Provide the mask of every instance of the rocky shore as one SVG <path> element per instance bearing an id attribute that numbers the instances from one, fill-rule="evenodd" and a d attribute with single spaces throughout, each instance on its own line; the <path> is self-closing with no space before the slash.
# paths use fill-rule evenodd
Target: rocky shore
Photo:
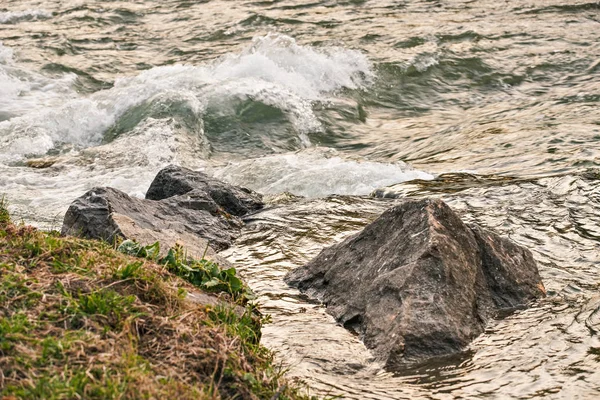
<path id="1" fill-rule="evenodd" d="M 183 199 L 164 201 L 134 199 L 111 188 L 96 188 L 76 200 L 65 218 L 63 233 L 38 231 L 34 227 L 12 223 L 4 201 L 0 205 L 0 397 L 4 399 L 70 399 L 74 398 L 97 399 L 312 399 L 302 383 L 284 378 L 282 368 L 274 362 L 272 353 L 260 344 L 261 326 L 266 319 L 252 302 L 252 292 L 238 277 L 234 268 L 210 248 L 228 246 L 240 224 L 240 209 L 230 205 L 228 194 L 212 191 L 201 194 L 197 191 Z M 172 205 L 184 204 L 179 220 L 175 220 Z M 251 206 L 260 207 L 262 203 L 251 198 Z M 191 220 L 207 222 L 208 226 L 195 225 Z M 235 199 L 245 200 L 251 192 Z"/>
<path id="2" fill-rule="evenodd" d="M 108 389 L 125 398 L 136 398 L 131 385 L 143 385 L 149 398 L 176 394 L 178 398 L 307 398 L 296 384 L 288 384 L 273 364 L 272 355 L 259 344 L 262 315 L 252 304 L 252 293 L 236 275 L 236 269 L 218 253 L 232 245 L 244 225 L 244 218 L 266 207 L 260 194 L 219 181 L 203 173 L 171 165 L 159 172 L 142 200 L 112 188 L 96 187 L 74 201 L 66 213 L 60 236 L 13 224 L 4 216 L 0 241 L 2 247 L 4 327 L 1 358 L 3 394 L 35 398 L 34 393 L 71 393 L 88 398 L 106 398 Z M 356 333 L 388 370 L 398 371 L 460 354 L 493 318 L 499 318 L 546 295 L 531 251 L 476 225 L 467 225 L 442 200 L 406 200 L 391 208 L 357 234 L 322 251 L 313 261 L 289 273 L 285 281 L 324 303 L 329 313 L 344 327 Z M 60 384 L 55 378 L 59 367 L 67 372 Z M 39 370 L 26 372 L 29 365 L 40 365 Z M 25 362 L 16 356 L 19 352 L 27 354 Z"/>

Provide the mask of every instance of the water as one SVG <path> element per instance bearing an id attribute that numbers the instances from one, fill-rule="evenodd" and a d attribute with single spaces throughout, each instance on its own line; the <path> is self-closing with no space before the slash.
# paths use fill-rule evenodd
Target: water
<path id="1" fill-rule="evenodd" d="M 0 192 L 8 195 L 13 215 L 43 228 L 58 228 L 70 201 L 96 185 L 109 185 L 141 198 L 156 172 L 171 162 L 201 170 L 270 195 L 270 208 L 252 217 L 236 246 L 226 252 L 259 295 L 264 309 L 273 315 L 273 323 L 265 327 L 263 343 L 278 352 L 280 360 L 321 394 L 338 394 L 353 399 L 449 398 L 595 398 L 600 396 L 599 354 L 600 308 L 600 169 L 600 3 L 588 0 L 448 1 L 349 0 L 345 1 L 229 1 L 141 0 L 137 2 L 4 0 L 0 7 Z M 283 284 L 284 273 L 314 257 L 319 250 L 360 229 L 401 196 L 434 196 L 444 198 L 466 219 L 495 230 L 532 249 L 550 296 L 532 307 L 492 323 L 465 353 L 448 365 L 433 365 L 396 375 L 384 372 L 356 337 L 335 324 L 323 308 Z"/>

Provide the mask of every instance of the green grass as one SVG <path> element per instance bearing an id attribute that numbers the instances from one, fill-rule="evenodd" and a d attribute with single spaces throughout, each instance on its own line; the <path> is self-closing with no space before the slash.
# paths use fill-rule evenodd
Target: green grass
<path id="1" fill-rule="evenodd" d="M 0 224 L 5 224 L 3 225 L 10 223 L 10 215 L 8 211 L 8 203 L 4 195 L 0 199 Z"/>
<path id="2" fill-rule="evenodd" d="M 136 295 L 122 295 L 112 290 L 101 290 L 89 293 L 79 293 L 74 296 L 70 294 L 63 288 L 63 293 L 64 299 L 60 307 L 61 314 L 65 316 L 69 322 L 71 326 L 79 326 L 83 324 L 86 319 L 92 320 L 102 324 L 105 328 L 120 331 L 125 323 L 130 319 L 134 319 L 138 317 L 138 312 L 134 304 L 136 300 Z"/>
<path id="3" fill-rule="evenodd" d="M 300 383 L 286 381 L 282 369 L 274 364 L 272 354 L 260 344 L 260 327 L 266 320 L 250 302 L 252 295 L 233 269 L 223 269 L 208 260 L 187 260 L 180 249 L 172 249 L 165 258 L 158 258 L 158 245 L 143 247 L 133 244 L 128 255 L 103 242 L 61 237 L 55 233 L 45 233 L 28 226 L 12 224 L 3 199 L 0 203 L 0 380 L 0 398 L 39 399 L 281 399 L 309 399 Z M 200 289 L 218 296 L 220 305 L 196 304 L 185 300 L 186 293 Z"/>

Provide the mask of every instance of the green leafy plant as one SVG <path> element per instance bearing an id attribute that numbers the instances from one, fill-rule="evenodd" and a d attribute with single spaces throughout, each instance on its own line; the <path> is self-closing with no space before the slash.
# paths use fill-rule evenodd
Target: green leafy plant
<path id="1" fill-rule="evenodd" d="M 136 261 L 138 262 L 133 262 L 125 265 L 118 268 L 114 275 L 115 278 L 121 280 L 130 279 L 136 277 L 138 273 L 143 265 L 143 261 Z"/>
<path id="2" fill-rule="evenodd" d="M 264 321 L 255 313 L 255 308 L 251 306 L 247 306 L 243 313 L 233 308 L 224 306 L 218 306 L 208 311 L 209 318 L 213 323 L 223 324 L 231 334 L 241 337 L 244 343 L 256 346 L 260 342 L 261 334 L 260 327 Z"/>
<path id="3" fill-rule="evenodd" d="M 132 240 L 125 240 L 118 246 L 117 250 L 125 254 L 137 257 L 148 258 L 146 259 L 157 260 L 160 252 L 160 246 L 159 242 L 155 242 L 155 243 L 147 246 L 143 246 L 136 242 Z"/>
<path id="4" fill-rule="evenodd" d="M 194 285 L 204 290 L 212 292 L 222 292 L 230 294 L 234 300 L 238 301 L 244 304 L 255 298 L 251 291 L 242 281 L 238 276 L 235 268 L 221 269 L 218 264 L 203 257 L 201 260 L 189 259 L 185 256 L 182 247 L 175 247 L 170 249 L 165 257 L 159 258 L 160 248 L 159 242 L 147 246 L 143 246 L 131 240 L 126 240 L 118 246 L 117 250 L 123 253 L 156 261 L 160 264 L 165 265 L 170 272 L 184 279 Z"/>

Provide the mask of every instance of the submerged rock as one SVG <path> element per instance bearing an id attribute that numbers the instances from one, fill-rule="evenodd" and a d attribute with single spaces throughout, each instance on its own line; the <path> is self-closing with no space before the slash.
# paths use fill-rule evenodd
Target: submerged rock
<path id="1" fill-rule="evenodd" d="M 50 168 L 51 167 L 55 164 L 60 161 L 60 159 L 56 157 L 44 157 L 46 158 L 31 159 L 27 160 L 25 164 L 29 167 L 31 168 L 40 169 Z"/>
<path id="2" fill-rule="evenodd" d="M 361 232 L 323 251 L 309 263 L 293 271 L 286 277 L 286 281 L 325 303 L 329 313 L 347 328 L 356 331 L 377 357 L 385 362 L 388 369 L 396 370 L 424 362 L 431 358 L 443 357 L 462 351 L 469 342 L 484 331 L 486 323 L 500 311 L 522 306 L 545 294 L 535 262 L 530 251 L 477 226 L 468 226 L 441 200 L 408 200 L 388 210 Z"/>
<path id="3" fill-rule="evenodd" d="M 206 251 L 209 257 L 215 258 L 214 252 L 229 247 L 237 236 L 243 223 L 239 217 L 262 206 L 261 196 L 249 190 L 229 185 L 200 173 L 176 166 L 169 166 L 158 173 L 148 192 L 147 199 L 133 198 L 118 190 L 111 188 L 94 188 L 73 202 L 65 215 L 61 234 L 101 239 L 111 242 L 118 237 L 133 239 L 142 244 L 149 244 L 159 241 L 163 250 L 180 243 L 191 256 L 201 257 Z M 218 260 L 222 264 L 226 264 L 226 260 Z"/>
<path id="4" fill-rule="evenodd" d="M 197 199 L 202 199 L 206 204 L 210 204 L 212 209 L 219 208 L 228 213 L 239 217 L 264 207 L 262 195 L 248 189 L 231 185 L 209 176 L 204 173 L 173 165 L 170 165 L 161 170 L 157 175 L 147 191 L 146 199 L 161 200 L 175 196 L 188 194 Z"/>

